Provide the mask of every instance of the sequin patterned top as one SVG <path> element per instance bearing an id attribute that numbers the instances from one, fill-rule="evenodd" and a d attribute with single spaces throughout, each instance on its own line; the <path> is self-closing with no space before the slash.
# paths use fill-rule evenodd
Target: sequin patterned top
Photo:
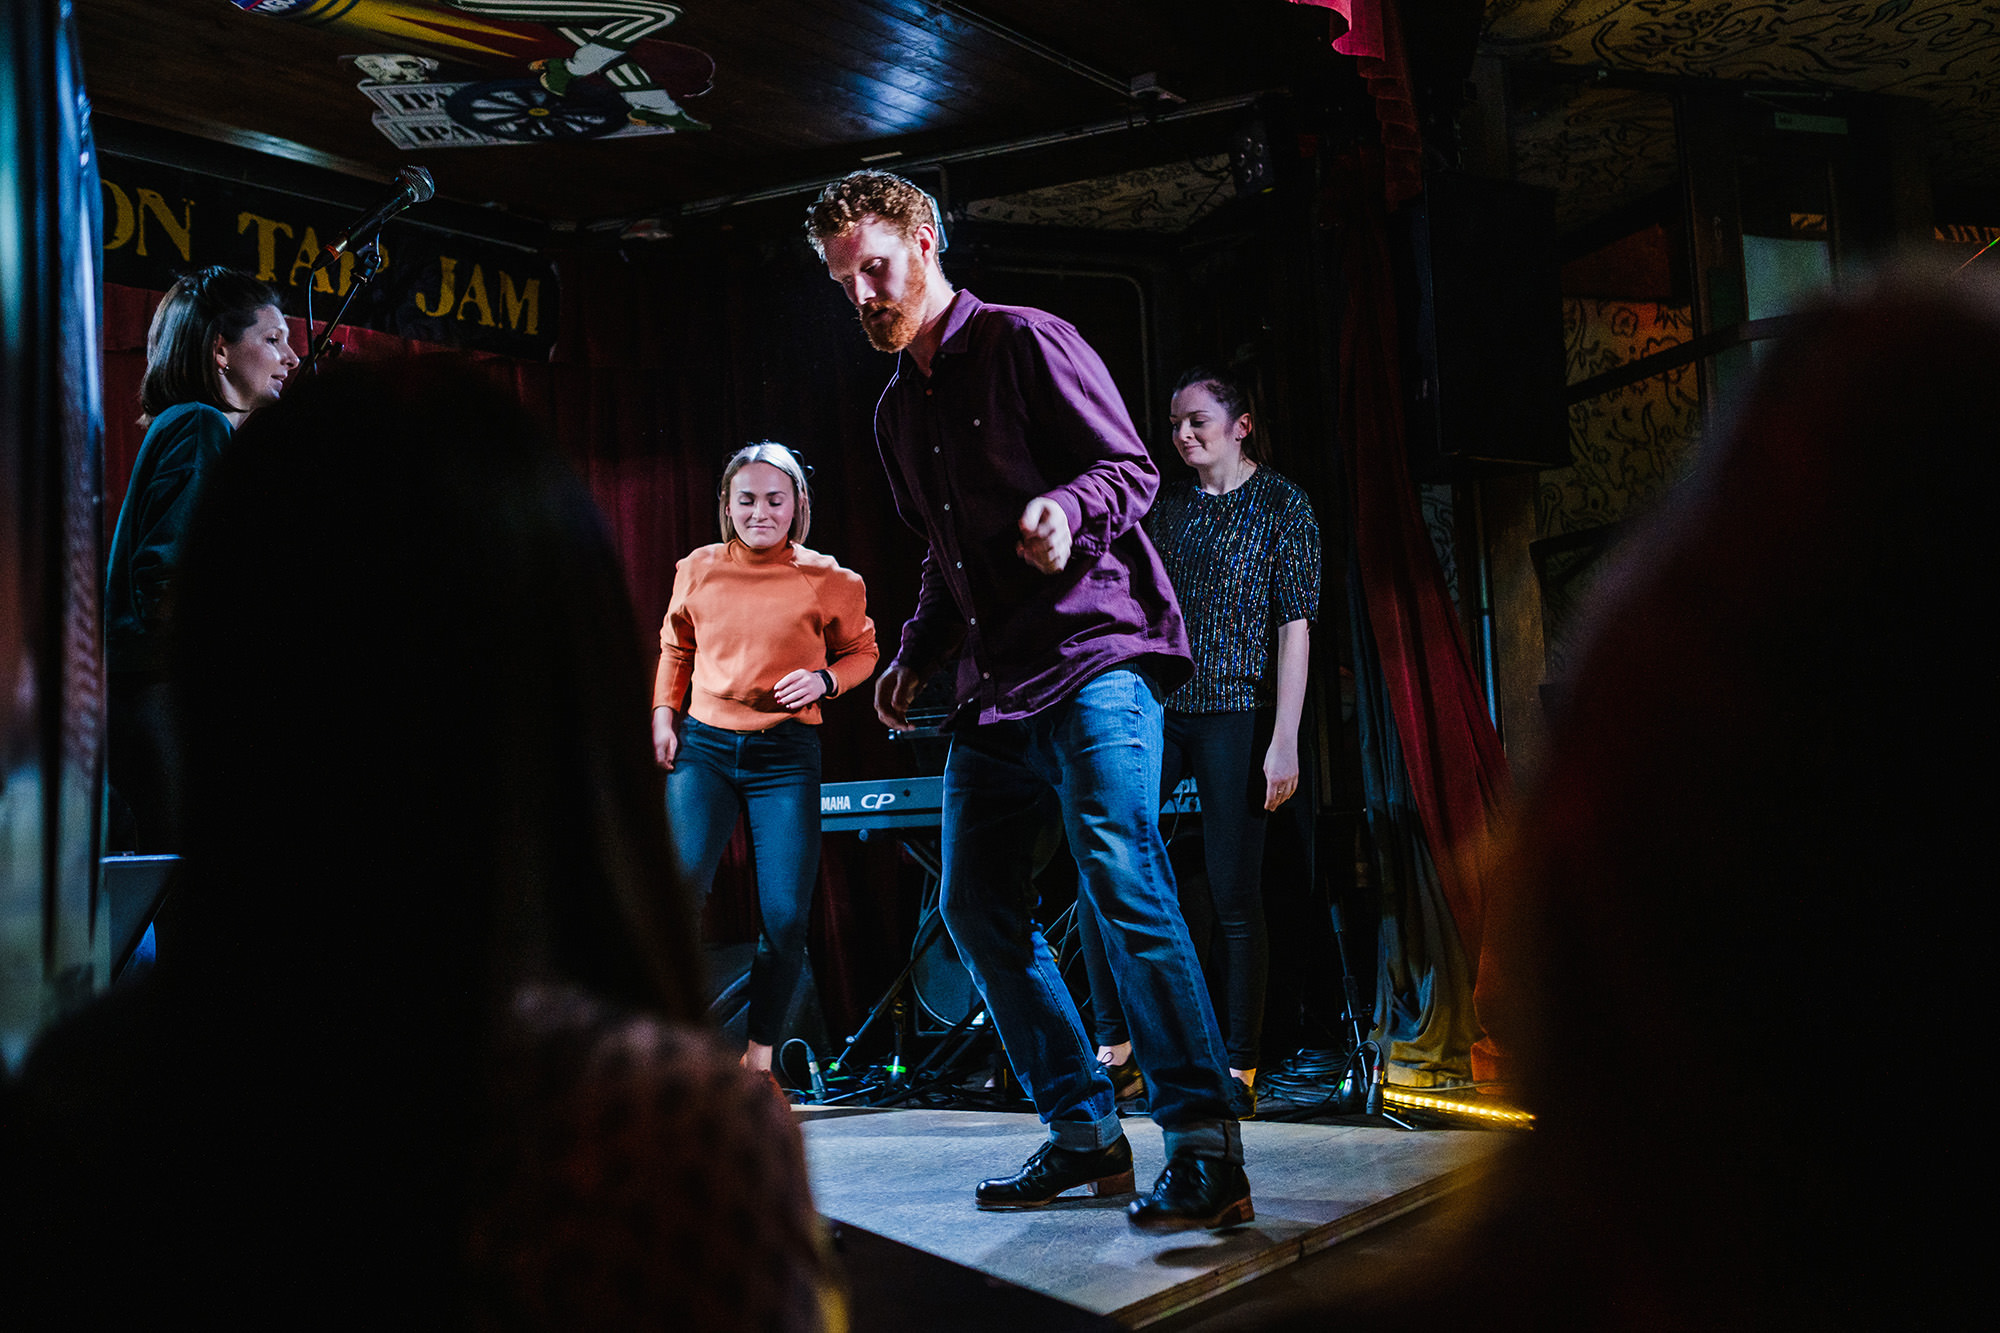
<path id="1" fill-rule="evenodd" d="M 1320 536 L 1310 503 L 1301 489 L 1266 466 L 1259 466 L 1245 483 L 1221 496 L 1203 492 L 1192 474 L 1165 485 L 1146 523 L 1180 602 L 1193 648 L 1196 675 L 1166 700 L 1168 709 L 1186 713 L 1241 711 L 1271 705 L 1275 699 L 1273 668 L 1276 627 L 1294 620 L 1316 618 L 1319 598 Z"/>

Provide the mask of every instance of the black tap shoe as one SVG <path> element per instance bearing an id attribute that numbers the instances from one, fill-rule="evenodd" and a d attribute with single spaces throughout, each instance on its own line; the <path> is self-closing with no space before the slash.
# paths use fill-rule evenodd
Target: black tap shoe
<path id="1" fill-rule="evenodd" d="M 1129 1057 L 1124 1063 L 1104 1066 L 1105 1071 L 1112 1081 L 1116 1103 L 1120 1109 L 1143 1109 L 1147 1094 L 1146 1082 L 1136 1060 Z"/>
<path id="2" fill-rule="evenodd" d="M 1093 1150 L 1068 1150 L 1048 1141 L 1013 1176 L 982 1181 L 976 1191 L 977 1206 L 982 1209 L 1020 1209 L 1042 1207 L 1069 1190 L 1085 1186 L 1096 1197 L 1130 1192 L 1135 1188 L 1130 1143 L 1122 1137 L 1109 1146 Z"/>
<path id="3" fill-rule="evenodd" d="M 1149 1194 L 1130 1203 L 1127 1218 L 1138 1229 L 1155 1232 L 1226 1228 L 1251 1222 L 1254 1218 L 1250 1187 L 1242 1165 L 1181 1154 L 1170 1160 Z"/>

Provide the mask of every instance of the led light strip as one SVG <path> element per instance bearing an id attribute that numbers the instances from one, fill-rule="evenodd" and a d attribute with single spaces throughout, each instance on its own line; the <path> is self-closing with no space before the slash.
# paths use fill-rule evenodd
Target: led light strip
<path id="1" fill-rule="evenodd" d="M 1393 1105 L 1473 1118 L 1522 1128 L 1533 1127 L 1534 1115 L 1502 1106 L 1487 1105 L 1476 1101 L 1434 1096 L 1386 1085 L 1383 1090 L 1384 1101 Z"/>

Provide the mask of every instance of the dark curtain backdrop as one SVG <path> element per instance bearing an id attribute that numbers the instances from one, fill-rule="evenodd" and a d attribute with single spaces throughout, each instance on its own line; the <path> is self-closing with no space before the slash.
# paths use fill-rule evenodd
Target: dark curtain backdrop
<path id="1" fill-rule="evenodd" d="M 814 519 L 808 542 L 864 575 L 886 662 L 914 600 L 921 543 L 895 516 L 873 443 L 872 410 L 894 362 L 868 348 L 851 311 L 801 239 L 747 239 L 725 231 L 712 239 L 670 242 L 638 254 L 587 252 L 560 257 L 562 293 L 559 342 L 547 365 L 483 355 L 479 360 L 539 418 L 593 492 L 621 558 L 648 651 L 654 653 L 677 558 L 717 537 L 716 482 L 726 455 L 746 442 L 770 438 L 800 449 L 813 469 Z M 813 957 L 830 1028 L 848 1032 L 901 964 L 913 929 L 919 874 L 888 840 L 828 835 L 813 931 Z M 105 329 L 107 541 L 143 434 L 135 421 L 147 326 L 161 293 L 107 287 Z M 828 782 L 914 772 L 908 748 L 890 744 L 864 696 L 830 705 L 823 735 Z M 716 943 L 754 939 L 754 899 L 745 839 L 740 829 L 704 919 Z M 440 349 L 365 330 L 343 330 L 337 337 L 354 357 L 423 355 Z M 634 726 L 646 727 L 649 699 L 634 699 Z M 305 346 L 302 322 L 294 320 L 294 346 Z"/>
<path id="2" fill-rule="evenodd" d="M 1419 816 L 1424 847 L 1397 850 L 1394 858 L 1419 867 L 1428 858 L 1466 958 L 1482 988 L 1494 963 L 1482 947 L 1488 878 L 1483 865 L 1491 828 L 1509 789 L 1507 761 L 1477 685 L 1408 471 L 1397 321 L 1381 155 L 1370 148 L 1354 152 L 1340 162 L 1334 196 L 1340 203 L 1345 297 L 1341 344 L 1341 424 L 1358 587 L 1379 667 L 1379 680 L 1408 779 L 1407 800 Z M 1385 973 L 1404 972 L 1423 992 L 1421 1010 L 1464 1003 L 1471 998 L 1454 992 L 1449 949 L 1432 948 L 1383 961 Z M 1401 801 L 1372 780 L 1367 791 L 1371 828 L 1417 833 L 1395 817 Z M 1418 1026 L 1427 1032 L 1467 1032 L 1472 1025 L 1431 1011 Z M 1434 915 L 1403 904 L 1400 917 L 1406 933 Z M 1407 877 L 1399 892 L 1432 881 Z M 1368 645 L 1356 641 L 1357 659 Z"/>
<path id="3" fill-rule="evenodd" d="M 1471 1078 L 1471 1052 L 1480 1032 L 1473 1000 L 1473 978 L 1423 824 L 1390 702 L 1382 657 L 1374 636 L 1351 532 L 1347 579 L 1355 680 L 1355 721 L 1365 795 L 1364 825 L 1378 892 L 1379 918 L 1374 999 L 1374 1034 L 1392 1069 L 1392 1082 L 1411 1087 L 1450 1086 Z"/>

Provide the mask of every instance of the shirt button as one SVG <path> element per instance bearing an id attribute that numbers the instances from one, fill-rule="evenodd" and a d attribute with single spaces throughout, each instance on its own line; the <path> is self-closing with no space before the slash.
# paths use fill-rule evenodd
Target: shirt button
<path id="1" fill-rule="evenodd" d="M 991 672 L 982 672 L 982 679 L 991 680 Z"/>
<path id="2" fill-rule="evenodd" d="M 941 447 L 934 446 L 933 451 L 934 454 L 941 453 Z"/>
<path id="3" fill-rule="evenodd" d="M 978 418 L 974 418 L 971 424 L 975 427 L 979 427 L 982 421 Z"/>
<path id="4" fill-rule="evenodd" d="M 943 511 L 948 512 L 951 510 L 952 506 L 948 503 L 943 505 Z"/>
<path id="5" fill-rule="evenodd" d="M 977 626 L 977 618 L 968 618 L 968 626 Z"/>
<path id="6" fill-rule="evenodd" d="M 962 569 L 962 562 L 954 561 L 954 568 L 958 569 Z"/>

